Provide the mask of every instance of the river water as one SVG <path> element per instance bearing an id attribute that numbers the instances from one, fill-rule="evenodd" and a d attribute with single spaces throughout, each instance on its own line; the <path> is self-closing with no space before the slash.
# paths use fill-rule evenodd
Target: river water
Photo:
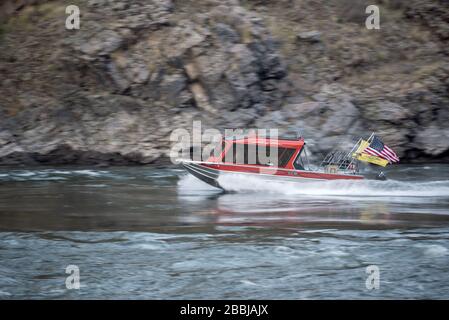
<path id="1" fill-rule="evenodd" d="M 250 180 L 227 182 L 234 192 L 223 193 L 176 169 L 159 169 L 143 167 L 109 168 L 0 168 L 0 299 L 25 298 L 66 299 L 130 298 L 144 299 L 368 299 L 449 298 L 449 165 L 398 166 L 389 168 L 389 181 L 329 183 L 298 188 L 290 185 L 272 185 Z M 68 265 L 77 266 L 80 276 L 80 289 L 66 289 L 66 269 Z"/>

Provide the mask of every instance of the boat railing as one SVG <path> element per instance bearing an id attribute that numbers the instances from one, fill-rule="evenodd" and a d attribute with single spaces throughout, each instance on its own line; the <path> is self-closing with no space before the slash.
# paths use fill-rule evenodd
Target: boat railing
<path id="1" fill-rule="evenodd" d="M 358 141 L 352 148 L 349 152 L 335 149 L 330 152 L 325 156 L 320 165 L 325 171 L 330 172 L 336 172 L 340 171 L 358 173 L 358 163 L 356 159 L 354 159 L 353 154 L 357 148 L 360 143 L 361 139 L 358 140 Z"/>

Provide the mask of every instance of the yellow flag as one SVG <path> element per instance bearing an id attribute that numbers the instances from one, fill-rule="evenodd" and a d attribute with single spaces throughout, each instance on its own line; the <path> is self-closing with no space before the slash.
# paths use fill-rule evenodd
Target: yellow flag
<path id="1" fill-rule="evenodd" d="M 361 153 L 361 154 L 357 156 L 357 159 L 361 161 L 366 162 L 372 163 L 377 165 L 385 167 L 389 162 L 386 160 L 379 157 L 370 155 L 365 153 Z"/>
<path id="2" fill-rule="evenodd" d="M 358 148 L 353 155 L 353 157 L 357 157 L 359 155 L 369 146 L 369 142 L 365 140 L 361 140 L 360 144 Z"/>

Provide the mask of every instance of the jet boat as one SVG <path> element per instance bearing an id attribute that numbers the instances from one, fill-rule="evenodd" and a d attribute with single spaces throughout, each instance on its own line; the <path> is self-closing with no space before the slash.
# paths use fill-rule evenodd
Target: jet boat
<path id="1" fill-rule="evenodd" d="M 359 174 L 358 160 L 353 155 L 361 141 L 356 144 L 350 152 L 333 151 L 326 156 L 320 166 L 312 169 L 309 163 L 306 148 L 306 143 L 303 137 L 290 138 L 286 137 L 274 138 L 254 136 L 245 136 L 243 137 L 228 137 L 223 139 L 219 151 L 205 161 L 183 160 L 178 160 L 189 173 L 210 185 L 221 189 L 225 189 L 220 183 L 223 177 L 237 175 L 241 177 L 257 177 L 269 183 L 274 181 L 279 182 L 286 181 L 300 183 L 335 180 L 360 180 L 365 179 L 364 175 Z M 264 161 L 260 155 L 266 152 L 270 153 L 273 147 L 277 150 L 276 161 Z M 250 162 L 251 154 L 256 154 Z M 259 149 L 264 149 L 261 153 Z"/>

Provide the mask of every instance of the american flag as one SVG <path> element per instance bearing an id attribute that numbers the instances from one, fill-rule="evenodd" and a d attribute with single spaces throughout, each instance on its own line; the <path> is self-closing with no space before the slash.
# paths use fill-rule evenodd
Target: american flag
<path id="1" fill-rule="evenodd" d="M 380 157 L 387 160 L 391 163 L 395 162 L 399 162 L 399 158 L 393 150 L 387 146 L 376 136 L 374 136 L 373 139 L 370 144 L 363 152 L 371 155 Z"/>

